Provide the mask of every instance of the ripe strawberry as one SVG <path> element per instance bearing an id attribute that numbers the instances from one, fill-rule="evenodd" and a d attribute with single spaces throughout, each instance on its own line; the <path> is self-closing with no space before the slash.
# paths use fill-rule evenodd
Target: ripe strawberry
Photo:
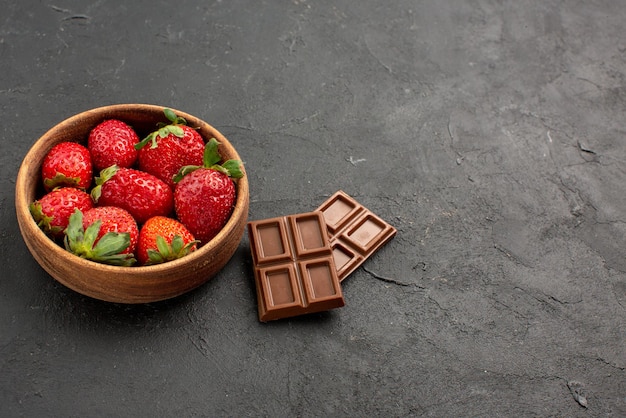
<path id="1" fill-rule="evenodd" d="M 53 238 L 57 238 L 63 235 L 63 232 L 68 225 L 69 219 L 75 209 L 85 211 L 93 207 L 93 202 L 89 194 L 79 189 L 71 187 L 62 187 L 53 190 L 34 202 L 30 206 L 30 212 L 40 228 L 48 235 Z"/>
<path id="2" fill-rule="evenodd" d="M 86 190 L 90 187 L 93 173 L 91 157 L 87 148 L 79 143 L 66 141 L 58 144 L 51 148 L 44 158 L 42 165 L 42 177 L 45 190 L 49 191 L 57 187 L 68 186 L 74 187 Z"/>
<path id="3" fill-rule="evenodd" d="M 178 221 L 174 219 L 162 216 L 155 216 L 146 221 L 140 230 L 138 241 L 136 258 L 141 265 L 157 264 L 183 257 L 196 249 L 198 242 L 184 225 Z"/>
<path id="4" fill-rule="evenodd" d="M 91 154 L 94 170 L 99 171 L 105 168 L 113 165 L 117 165 L 121 167 L 131 167 L 137 161 L 138 153 L 134 146 L 141 140 L 131 126 L 120 120 L 110 119 L 99 124 L 89 133 L 87 147 Z"/>
<path id="5" fill-rule="evenodd" d="M 212 138 L 206 146 L 202 167 L 194 166 L 184 166 L 176 177 L 177 185 L 174 193 L 175 211 L 178 218 L 192 233 L 199 240 L 204 244 L 209 241 L 223 228 L 231 214 L 235 198 L 235 186 L 231 177 L 236 178 L 242 177 L 241 161 L 235 160 L 228 160 L 222 165 L 218 164 L 221 159 L 218 150 L 218 141 Z"/>
<path id="6" fill-rule="evenodd" d="M 117 206 L 130 212 L 139 225 L 151 218 L 158 215 L 166 216 L 172 213 L 174 204 L 172 191 L 163 181 L 148 173 L 139 170 L 127 168 L 121 168 L 114 165 L 101 171 L 100 176 L 96 178 L 96 186 L 91 192 L 93 200 L 100 206 Z"/>
<path id="7" fill-rule="evenodd" d="M 136 248 L 138 237 L 138 227 L 133 217 L 122 208 L 103 206 L 87 210 L 84 214 L 78 209 L 70 216 L 68 226 L 65 232 L 64 246 L 67 250 L 83 258 L 103 263 L 124 266 L 132 266 L 136 261 L 133 254 Z"/>
<path id="8" fill-rule="evenodd" d="M 196 130 L 186 125 L 186 119 L 176 116 L 172 110 L 164 108 L 164 113 L 171 123 L 167 125 L 161 123 L 158 130 L 152 133 L 134 147 L 139 149 L 138 164 L 139 169 L 147 172 L 159 178 L 169 185 L 173 190 L 175 186 L 173 178 L 182 167 L 188 165 L 201 165 L 204 151 L 204 140 Z M 146 146 L 149 142 L 151 146 Z"/>

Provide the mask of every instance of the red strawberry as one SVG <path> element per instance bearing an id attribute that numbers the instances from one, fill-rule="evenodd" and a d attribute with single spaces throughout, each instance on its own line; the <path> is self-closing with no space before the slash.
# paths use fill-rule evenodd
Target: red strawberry
<path id="1" fill-rule="evenodd" d="M 136 248 L 138 237 L 138 228 L 133 216 L 122 208 L 102 206 L 89 209 L 83 214 L 80 210 L 76 210 L 70 217 L 68 226 L 65 232 L 64 244 L 67 250 L 83 258 L 103 263 L 124 266 L 130 266 L 136 262 L 133 253 Z"/>
<path id="2" fill-rule="evenodd" d="M 186 125 L 185 119 L 177 116 L 169 109 L 164 109 L 164 113 L 172 124 L 166 125 L 161 123 L 159 129 L 148 136 L 135 146 L 139 150 L 138 165 L 140 170 L 150 173 L 167 183 L 173 190 L 175 186 L 173 178 L 182 167 L 188 165 L 201 165 L 204 151 L 204 140 L 196 130 Z"/>
<path id="3" fill-rule="evenodd" d="M 53 190 L 34 202 L 30 206 L 30 211 L 34 219 L 42 230 L 48 235 L 54 238 L 62 236 L 71 216 L 75 209 L 85 211 L 93 207 L 93 202 L 89 194 L 79 189 L 71 187 L 63 187 Z"/>
<path id="4" fill-rule="evenodd" d="M 168 216 L 173 210 L 173 192 L 163 181 L 148 173 L 139 170 L 127 168 L 120 168 L 114 165 L 101 171 L 100 176 L 96 178 L 96 186 L 92 191 L 92 199 L 100 206 L 117 206 L 130 212 L 139 225 L 151 218 L 158 215 Z"/>
<path id="5" fill-rule="evenodd" d="M 136 161 L 138 156 L 138 152 L 134 147 L 140 140 L 133 128 L 122 121 L 114 119 L 110 119 L 98 124 L 89 134 L 87 147 L 91 153 L 94 170 L 100 171 L 105 168 L 113 165 L 117 165 L 121 167 L 131 167 Z"/>
<path id="6" fill-rule="evenodd" d="M 93 173 L 91 157 L 87 148 L 79 143 L 66 141 L 56 145 L 45 155 L 42 165 L 42 177 L 45 189 L 49 191 L 57 187 L 67 186 L 76 187 L 84 190 L 88 189 L 91 184 Z"/>
<path id="7" fill-rule="evenodd" d="M 146 221 L 140 230 L 137 248 L 137 261 L 142 265 L 157 264 L 183 257 L 196 249 L 196 244 L 199 243 L 184 225 L 178 221 L 174 219 L 162 216 L 155 216 Z"/>
<path id="8" fill-rule="evenodd" d="M 183 167 L 176 178 L 177 184 L 174 195 L 175 203 L 175 210 L 178 218 L 192 233 L 198 239 L 204 244 L 209 241 L 223 228 L 231 214 L 235 198 L 235 186 L 231 177 L 238 178 L 242 177 L 241 161 L 235 160 L 228 160 L 222 165 L 218 164 L 221 158 L 218 152 L 218 141 L 212 138 L 207 145 L 204 154 L 203 167 L 189 166 Z"/>

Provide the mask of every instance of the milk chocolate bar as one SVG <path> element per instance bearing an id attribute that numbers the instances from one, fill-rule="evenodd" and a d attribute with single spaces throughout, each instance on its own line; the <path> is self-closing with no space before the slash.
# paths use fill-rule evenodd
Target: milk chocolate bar
<path id="1" fill-rule="evenodd" d="M 327 228 L 338 277 L 342 281 L 396 234 L 396 229 L 373 213 L 344 192 L 340 190 L 333 195 L 316 210 L 323 214 Z"/>
<path id="2" fill-rule="evenodd" d="M 248 222 L 248 230 L 254 266 L 254 272 L 257 292 L 259 320 L 263 322 L 309 313 L 324 311 L 344 306 L 344 300 L 323 216 L 319 211 Z"/>

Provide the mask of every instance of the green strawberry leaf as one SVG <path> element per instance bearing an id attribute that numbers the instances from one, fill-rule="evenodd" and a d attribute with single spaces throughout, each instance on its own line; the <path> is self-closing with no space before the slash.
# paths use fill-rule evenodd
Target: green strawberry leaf
<path id="1" fill-rule="evenodd" d="M 81 180 L 80 177 L 68 177 L 61 173 L 57 172 L 54 177 L 50 178 L 44 178 L 44 185 L 48 190 L 52 190 L 58 187 L 65 186 L 70 186 L 79 188 L 83 190 L 85 189 L 79 186 Z"/>
<path id="2" fill-rule="evenodd" d="M 173 254 L 177 254 L 181 252 L 185 246 L 184 241 L 181 236 L 177 235 L 173 238 L 173 239 L 171 243 L 171 249 Z"/>
<path id="3" fill-rule="evenodd" d="M 120 266 L 132 266 L 136 261 L 133 254 L 122 253 L 130 244 L 130 233 L 125 233 L 109 232 L 105 234 L 95 243 L 101 227 L 101 220 L 97 220 L 85 229 L 83 227 L 83 213 L 77 208 L 74 213 L 70 216 L 68 226 L 65 231 L 64 245 L 67 250 L 82 258 L 102 263 Z"/>
<path id="4" fill-rule="evenodd" d="M 158 146 L 157 139 L 160 138 L 164 138 L 171 134 L 181 138 L 184 136 L 184 131 L 179 125 L 186 125 L 187 121 L 183 118 L 176 115 L 171 109 L 166 108 L 163 110 L 166 117 L 171 123 L 167 124 L 160 122 L 157 123 L 157 130 L 151 133 L 142 140 L 133 146 L 136 150 L 140 150 L 150 142 L 151 144 L 150 148 L 153 149 Z"/>
<path id="5" fill-rule="evenodd" d="M 83 216 L 82 212 L 77 208 L 71 216 L 70 214 L 68 225 L 64 231 L 65 235 L 64 240 L 65 247 L 68 251 L 73 252 L 73 247 L 77 245 L 77 243 L 83 240 L 84 231 L 83 228 Z"/>
<path id="6" fill-rule="evenodd" d="M 159 234 L 156 238 L 156 243 L 158 251 L 163 255 L 166 255 L 170 253 L 170 247 L 169 245 L 164 238 L 160 235 Z"/>
<path id="7" fill-rule="evenodd" d="M 203 157 L 203 166 L 206 168 L 213 166 L 221 161 L 221 155 L 219 154 L 218 147 L 220 143 L 214 138 L 211 138 L 205 146 Z"/>
<path id="8" fill-rule="evenodd" d="M 156 147 L 156 141 L 157 131 L 151 133 L 139 142 L 134 145 L 135 150 L 139 150 L 146 146 L 148 142 L 152 142 L 151 147 L 152 148 Z"/>
<path id="9" fill-rule="evenodd" d="M 95 222 L 86 229 L 85 231 L 83 227 L 83 215 L 81 211 L 76 209 L 74 213 L 70 216 L 68 226 L 65 231 L 64 245 L 67 250 L 82 258 L 88 258 L 94 245 L 94 243 L 101 225 L 101 221 L 99 220 Z"/>
<path id="10" fill-rule="evenodd" d="M 126 233 L 108 232 L 102 236 L 93 249 L 94 258 L 92 260 L 108 264 L 122 266 L 132 266 L 136 261 L 133 254 L 126 253 L 122 253 L 130 244 L 130 233 Z"/>
<path id="11" fill-rule="evenodd" d="M 102 222 L 101 220 L 97 220 L 86 228 L 83 233 L 83 239 L 81 243 L 86 255 L 89 254 L 93 249 L 101 227 Z"/>
<path id="12" fill-rule="evenodd" d="M 130 244 L 130 233 L 119 233 L 110 231 L 103 235 L 93 248 L 95 254 L 100 257 L 106 257 L 117 254 L 121 251 L 125 250 Z"/>
<path id="13" fill-rule="evenodd" d="M 185 119 L 181 117 L 178 117 L 172 110 L 168 108 L 164 108 L 164 113 L 167 119 L 175 125 L 186 125 L 187 123 Z"/>
<path id="14" fill-rule="evenodd" d="M 32 216 L 35 221 L 40 229 L 46 234 L 52 237 L 61 232 L 61 227 L 57 226 L 54 226 L 51 224 L 54 219 L 53 217 L 45 215 L 43 211 L 41 203 L 39 201 L 35 201 L 29 205 L 29 209 Z"/>
<path id="15" fill-rule="evenodd" d="M 173 123 L 175 123 L 177 116 L 172 110 L 168 108 L 164 108 L 164 113 L 167 119 L 171 121 Z"/>
<path id="16" fill-rule="evenodd" d="M 243 171 L 241 168 L 242 161 L 230 159 L 221 165 L 219 163 L 221 160 L 221 156 L 218 149 L 220 144 L 215 138 L 211 138 L 207 144 L 206 144 L 203 156 L 203 167 L 213 169 L 221 172 L 233 178 L 239 178 L 243 177 Z"/>
<path id="17" fill-rule="evenodd" d="M 127 253 L 117 254 L 107 256 L 102 256 L 97 260 L 93 260 L 105 264 L 120 266 L 125 267 L 129 267 L 133 266 L 136 262 L 136 260 L 132 254 Z"/>
<path id="18" fill-rule="evenodd" d="M 183 238 L 179 235 L 175 235 L 172 240 L 171 244 L 168 244 L 166 240 L 159 234 L 156 238 L 157 249 L 150 248 L 147 250 L 148 258 L 146 265 L 157 264 L 177 259 L 187 255 L 191 252 L 194 246 L 201 241 L 193 240 L 185 244 Z"/>
<path id="19" fill-rule="evenodd" d="M 114 176 L 119 170 L 119 166 L 115 165 L 107 167 L 100 171 L 100 175 L 95 177 L 95 182 L 96 186 L 92 190 L 90 193 L 93 201 L 97 203 L 101 195 L 101 189 L 103 184 Z"/>
<path id="20" fill-rule="evenodd" d="M 177 174 L 174 175 L 173 178 L 174 183 L 178 183 L 183 177 L 192 172 L 203 167 L 200 166 L 188 165 L 189 166 L 185 166 L 181 167 Z"/>
<path id="21" fill-rule="evenodd" d="M 203 168 L 209 168 L 223 173 L 232 178 L 241 178 L 244 174 L 242 167 L 243 161 L 231 159 L 220 165 L 219 163 L 221 160 L 221 156 L 218 149 L 220 144 L 215 138 L 211 138 L 205 146 L 203 157 Z M 174 182 L 177 183 L 186 175 L 202 167 L 196 166 L 183 166 L 173 178 Z"/>
<path id="22" fill-rule="evenodd" d="M 232 159 L 227 161 L 221 166 L 227 171 L 226 174 L 230 177 L 235 178 L 239 178 L 243 177 L 244 174 L 242 169 L 241 166 L 243 164 L 240 160 L 236 160 Z"/>
<path id="23" fill-rule="evenodd" d="M 157 250 L 151 248 L 147 250 L 148 259 L 145 264 L 146 265 L 150 265 L 163 263 L 165 261 L 161 255 Z"/>
<path id="24" fill-rule="evenodd" d="M 170 134 L 172 134 L 180 138 L 184 137 L 184 131 L 180 126 L 176 125 L 169 125 L 162 129 L 166 134 L 165 135 L 159 134 L 162 138 L 167 136 Z"/>

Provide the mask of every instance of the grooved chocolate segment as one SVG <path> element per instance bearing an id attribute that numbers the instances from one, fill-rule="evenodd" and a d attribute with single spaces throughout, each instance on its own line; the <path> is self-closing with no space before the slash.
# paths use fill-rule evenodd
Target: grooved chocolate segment
<path id="1" fill-rule="evenodd" d="M 370 211 L 344 192 L 338 191 L 320 206 L 317 210 L 323 214 L 326 223 L 338 277 L 342 281 L 396 234 L 396 229 Z"/>
<path id="2" fill-rule="evenodd" d="M 254 271 L 257 293 L 259 318 L 262 322 L 309 313 L 323 311 L 344 306 L 344 301 L 324 219 L 320 211 L 249 222 L 248 229 L 254 265 Z"/>
<path id="3" fill-rule="evenodd" d="M 258 230 L 259 239 L 255 242 L 257 246 L 256 251 L 260 260 L 263 262 L 269 262 L 291 258 L 291 247 L 284 245 L 288 243 L 285 223 L 278 219 L 276 220 L 260 226 Z"/>
<path id="4" fill-rule="evenodd" d="M 328 229 L 333 233 L 352 218 L 359 210 L 360 205 L 347 195 L 340 194 L 336 194 L 323 205 L 323 213 Z"/>
<path id="5" fill-rule="evenodd" d="M 324 227 L 324 222 L 319 213 L 311 213 L 309 214 L 304 214 L 288 216 L 287 218 L 291 226 L 293 233 L 293 238 L 291 242 L 295 245 L 296 254 L 300 257 L 318 254 L 326 254 L 328 251 L 328 243 L 327 234 Z"/>

